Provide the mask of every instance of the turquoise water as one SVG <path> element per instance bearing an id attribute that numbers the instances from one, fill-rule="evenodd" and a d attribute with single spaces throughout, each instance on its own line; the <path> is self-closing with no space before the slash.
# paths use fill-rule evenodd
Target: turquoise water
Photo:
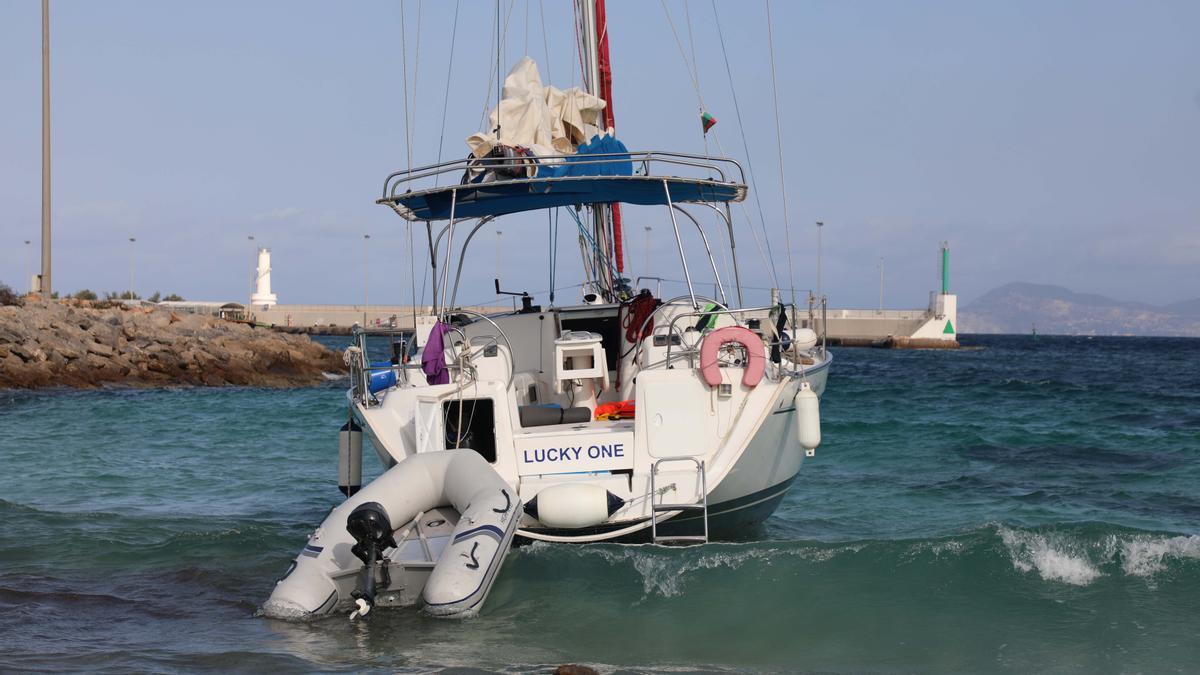
<path id="1" fill-rule="evenodd" d="M 983 348 L 952 353 L 840 349 L 823 407 L 825 441 L 775 515 L 743 542 L 679 549 L 616 545 L 531 545 L 510 554 L 482 617 L 464 622 L 435 621 L 408 610 L 383 611 L 353 626 L 341 617 L 295 625 L 256 617 L 255 611 L 326 511 L 337 502 L 335 432 L 347 414 L 340 383 L 300 390 L 216 389 L 0 393 L 0 670 L 377 670 L 414 672 L 453 666 L 517 672 L 571 661 L 631 670 L 1187 672 L 1200 669 L 1200 340 L 991 337 L 968 340 Z"/>

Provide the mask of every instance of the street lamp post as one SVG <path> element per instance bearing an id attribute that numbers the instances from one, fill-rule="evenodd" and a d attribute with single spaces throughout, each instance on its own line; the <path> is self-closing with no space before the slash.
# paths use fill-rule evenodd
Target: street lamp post
<path id="1" fill-rule="evenodd" d="M 252 245 L 252 251 L 254 255 L 252 258 L 250 293 L 250 299 L 246 306 L 247 310 L 244 317 L 248 319 L 253 309 L 253 300 L 254 296 L 257 291 L 257 248 L 254 235 L 247 235 L 247 239 Z"/>
<path id="2" fill-rule="evenodd" d="M 51 143 L 50 120 L 50 87 L 49 4 L 48 0 L 43 0 L 42 5 L 42 231 L 41 270 L 38 290 L 44 300 L 50 300 L 52 296 L 51 243 Z"/>
<path id="3" fill-rule="evenodd" d="M 134 298 L 134 261 L 135 263 L 134 254 L 134 245 L 137 239 L 133 237 L 129 237 L 130 249 L 130 277 L 128 297 L 131 302 Z"/>
<path id="4" fill-rule="evenodd" d="M 816 270 L 817 274 L 816 287 L 817 300 L 819 303 L 822 297 L 822 230 L 824 225 L 823 221 L 816 221 L 817 233 L 817 261 Z"/>
<path id="5" fill-rule="evenodd" d="M 30 292 L 33 292 L 32 283 L 32 268 L 31 257 L 32 253 L 31 246 L 31 240 L 24 240 L 26 253 L 25 256 L 25 265 L 26 273 L 25 278 L 27 283 L 30 283 Z"/>
<path id="6" fill-rule="evenodd" d="M 644 226 L 646 238 L 644 251 L 645 259 L 645 275 L 649 277 L 650 271 L 650 248 L 652 227 L 648 225 Z"/>
<path id="7" fill-rule="evenodd" d="M 367 308 L 369 305 L 369 244 L 370 234 L 363 234 L 364 244 L 364 300 L 363 323 L 364 329 L 367 325 Z"/>
<path id="8" fill-rule="evenodd" d="M 246 307 L 252 308 L 253 302 L 253 297 L 256 291 L 257 277 L 257 248 L 254 235 L 247 235 L 247 240 L 252 244 L 252 250 L 255 255 L 252 259 L 250 294 L 250 300 Z"/>
<path id="9" fill-rule="evenodd" d="M 880 257 L 878 262 L 879 278 L 879 310 L 881 314 L 883 310 L 884 286 L 884 258 Z"/>

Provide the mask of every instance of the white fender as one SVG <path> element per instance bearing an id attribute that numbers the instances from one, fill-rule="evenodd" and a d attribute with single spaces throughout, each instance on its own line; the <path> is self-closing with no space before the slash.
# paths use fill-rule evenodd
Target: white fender
<path id="1" fill-rule="evenodd" d="M 347 517 L 357 506 L 372 501 L 382 506 L 393 529 L 403 528 L 420 512 L 441 506 L 453 506 L 461 515 L 451 543 L 445 547 L 422 593 L 426 611 L 434 616 L 458 618 L 477 615 L 511 544 L 521 505 L 514 491 L 479 454 L 469 448 L 416 454 L 406 458 L 331 511 L 263 605 L 263 614 L 274 618 L 301 619 L 312 618 L 350 606 L 363 563 L 350 551 L 356 542 L 346 528 Z"/>
<path id="2" fill-rule="evenodd" d="M 338 460 L 339 474 L 338 488 L 347 496 L 351 496 L 361 488 L 362 478 L 362 463 L 363 435 L 362 428 L 354 419 L 350 419 L 339 431 L 339 456 Z"/>
<path id="3" fill-rule="evenodd" d="M 618 509 L 626 502 L 599 485 L 587 483 L 561 483 L 541 489 L 526 506 L 524 511 L 546 526 L 556 528 L 576 529 L 598 525 L 606 521 Z"/>
<path id="4" fill-rule="evenodd" d="M 816 346 L 818 339 L 817 334 L 811 328 L 798 328 L 790 342 L 797 353 L 803 352 L 807 352 Z"/>
<path id="5" fill-rule="evenodd" d="M 808 451 L 814 450 L 821 443 L 821 435 L 819 409 L 819 400 L 815 392 L 813 392 L 808 382 L 802 382 L 800 388 L 794 399 L 796 414 L 796 431 L 799 444 Z"/>

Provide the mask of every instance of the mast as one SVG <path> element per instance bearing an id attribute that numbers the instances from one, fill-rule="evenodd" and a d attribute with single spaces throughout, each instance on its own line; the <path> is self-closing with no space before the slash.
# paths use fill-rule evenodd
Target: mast
<path id="1" fill-rule="evenodd" d="M 598 46 L 596 41 L 595 0 L 577 0 L 577 8 L 580 25 L 578 33 L 580 41 L 579 46 L 584 87 L 590 95 L 599 96 Z M 592 206 L 592 238 L 595 246 L 589 253 L 592 259 L 591 266 L 595 273 L 594 286 L 597 293 L 610 300 L 608 289 L 612 286 L 608 279 L 608 260 L 606 235 L 607 231 L 605 209 L 598 205 Z"/>
<path id="2" fill-rule="evenodd" d="M 611 125 L 612 120 L 611 105 L 605 95 L 606 86 L 602 83 L 606 78 L 611 88 L 611 77 L 606 77 L 602 74 L 610 70 L 608 63 L 606 22 L 602 21 L 604 14 L 604 0 L 576 0 L 580 24 L 580 52 L 585 88 L 589 94 L 605 100 L 606 106 L 602 122 L 606 127 Z M 613 244 L 621 245 L 614 235 L 619 233 L 619 228 L 611 231 L 609 225 L 617 205 L 596 205 L 592 207 L 593 219 L 593 235 L 596 249 L 593 253 L 596 289 L 608 301 L 616 300 L 616 281 L 612 276 L 612 262 L 616 259 L 619 272 L 623 266 L 619 257 L 614 255 Z"/>
<path id="3" fill-rule="evenodd" d="M 603 117 L 603 125 L 605 129 L 613 129 L 615 134 L 614 108 L 612 92 L 612 73 L 609 46 L 605 0 L 595 0 L 595 11 L 597 54 L 597 71 L 600 95 L 606 102 Z M 624 271 L 623 258 L 623 241 L 620 203 L 612 203 L 611 208 L 613 254 L 616 269 L 619 274 Z"/>

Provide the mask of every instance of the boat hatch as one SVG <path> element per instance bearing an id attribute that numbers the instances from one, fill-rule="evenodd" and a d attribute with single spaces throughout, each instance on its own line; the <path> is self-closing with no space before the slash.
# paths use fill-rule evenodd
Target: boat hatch
<path id="1" fill-rule="evenodd" d="M 575 308 L 559 310 L 561 332 L 578 331 L 595 333 L 601 336 L 601 345 L 604 350 L 608 370 L 615 372 L 618 367 L 618 360 L 622 351 L 621 344 L 621 329 L 617 305 L 607 305 L 594 308 Z"/>
<path id="2" fill-rule="evenodd" d="M 497 458 L 496 449 L 494 406 L 492 398 L 476 398 L 474 399 L 454 399 L 443 403 L 444 424 L 447 448 L 469 448 L 474 450 L 490 463 L 494 464 Z"/>

